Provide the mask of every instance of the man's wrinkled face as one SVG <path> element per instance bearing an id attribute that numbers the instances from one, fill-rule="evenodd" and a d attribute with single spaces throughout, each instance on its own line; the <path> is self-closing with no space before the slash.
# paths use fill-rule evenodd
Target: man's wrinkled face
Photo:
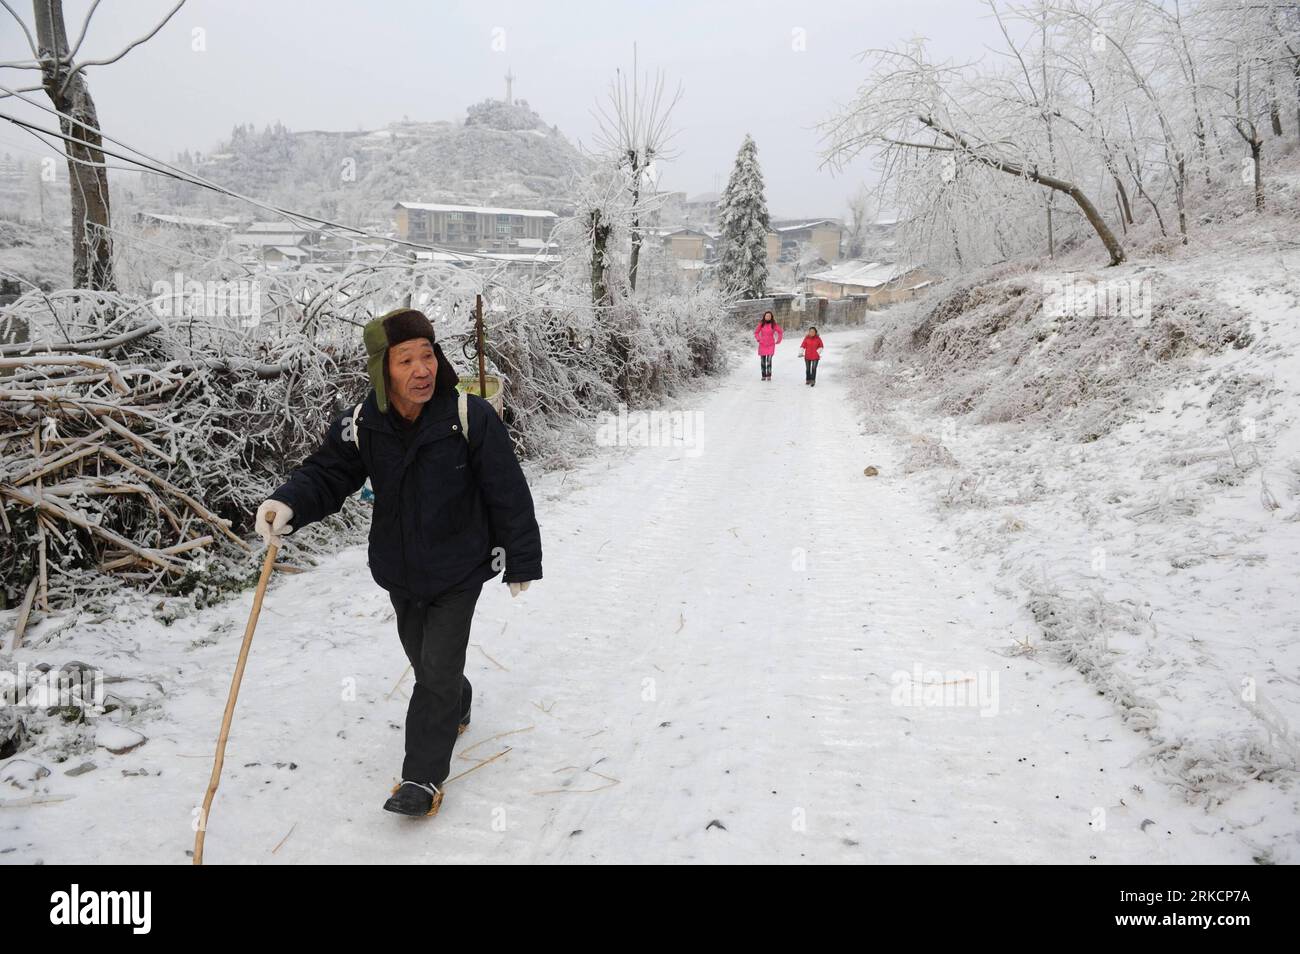
<path id="1" fill-rule="evenodd" d="M 438 365 L 434 350 L 427 337 L 405 341 L 388 349 L 388 366 L 391 395 L 409 404 L 421 404 L 427 402 L 433 394 Z"/>

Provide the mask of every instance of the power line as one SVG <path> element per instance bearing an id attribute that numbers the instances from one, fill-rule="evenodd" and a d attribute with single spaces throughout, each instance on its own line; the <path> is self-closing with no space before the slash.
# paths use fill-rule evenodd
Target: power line
<path id="1" fill-rule="evenodd" d="M 146 171 L 201 187 L 272 212 L 299 226 L 306 222 L 325 227 L 320 231 L 338 230 L 355 235 L 416 249 L 478 259 L 498 263 L 498 270 L 503 270 L 506 264 L 489 254 L 470 252 L 385 236 L 364 229 L 347 226 L 303 213 L 277 207 L 234 191 L 195 174 L 185 171 L 105 134 L 95 127 L 0 84 L 0 90 L 30 105 L 50 113 L 97 135 L 101 138 L 146 159 L 147 163 L 100 146 L 95 147 L 82 138 L 76 138 L 46 129 L 2 113 L 0 117 L 20 127 L 90 148 L 97 148 L 103 153 L 130 163 Z"/>

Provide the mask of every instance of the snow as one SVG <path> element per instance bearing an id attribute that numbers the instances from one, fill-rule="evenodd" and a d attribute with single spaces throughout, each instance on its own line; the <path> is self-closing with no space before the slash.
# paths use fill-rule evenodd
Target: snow
<path id="1" fill-rule="evenodd" d="M 476 206 L 411 202 L 399 202 L 394 206 L 412 210 L 440 212 L 460 212 L 484 215 L 504 215 L 549 218 L 557 218 L 556 213 L 547 210 Z"/>
<path id="2" fill-rule="evenodd" d="M 246 233 L 302 236 L 310 235 L 309 231 L 288 222 L 268 221 L 254 221 L 247 226 Z"/>
<path id="3" fill-rule="evenodd" d="M 141 734 L 123 726 L 110 723 L 101 723 L 96 726 L 95 741 L 97 745 L 115 753 L 120 753 L 142 744 L 146 740 Z"/>
<path id="4" fill-rule="evenodd" d="M 292 247 L 285 244 L 287 240 L 295 239 L 300 242 L 306 242 L 309 238 L 309 233 L 303 232 L 291 232 L 287 230 L 283 232 L 269 233 L 254 233 L 248 232 L 234 234 L 230 239 L 231 244 L 236 246 L 263 247 L 282 249 Z"/>
<path id="5" fill-rule="evenodd" d="M 858 369 L 878 395 L 882 436 L 915 443 L 917 460 L 939 468 L 917 473 L 914 486 L 959 537 L 963 556 L 996 574 L 1000 587 L 1037 615 L 1044 630 L 1035 650 L 1073 665 L 1113 702 L 1123 722 L 1147 741 L 1147 760 L 1163 784 L 1200 809 L 1258 860 L 1285 863 L 1300 860 L 1300 742 L 1294 728 L 1300 718 L 1300 662 L 1294 572 L 1300 553 L 1300 436 L 1300 334 L 1293 319 L 1300 292 L 1296 246 L 1262 236 L 1248 248 L 1226 235 L 1169 261 L 1138 261 L 1110 273 L 1118 283 L 1138 274 L 1152 281 L 1163 317 L 1198 341 L 1200 329 L 1232 331 L 1238 313 L 1249 336 L 1144 365 L 1125 352 L 1144 344 L 1141 334 L 1116 317 L 1113 330 L 1073 319 L 1046 329 L 1013 296 L 997 307 L 999 283 L 983 285 L 962 313 L 933 327 L 924 376 L 886 352 Z M 881 315 L 886 339 L 905 341 L 917 321 L 901 311 Z M 1019 269 L 1006 286 L 1035 287 Z M 944 415 L 965 405 L 970 413 Z"/>
<path id="6" fill-rule="evenodd" d="M 1142 756 L 1147 744 L 1076 669 L 1013 647 L 1038 635 L 1033 619 L 988 566 L 965 557 L 958 527 L 944 521 L 902 468 L 906 444 L 864 428 L 848 374 L 871 333 L 827 328 L 817 388 L 804 388 L 795 342 L 777 347 L 774 381 L 761 383 L 749 348 L 721 383 L 662 410 L 692 414 L 692 446 L 598 446 L 574 469 L 530 475 L 544 539 L 546 578 L 515 599 L 495 580 L 479 602 L 466 665 L 476 691 L 472 723 L 457 749 L 446 800 L 436 819 L 402 819 L 379 809 L 400 766 L 407 673 L 388 598 L 369 578 L 363 548 L 347 549 L 310 572 L 273 578 L 252 647 L 204 848 L 208 863 L 428 862 L 1244 862 L 1251 847 L 1220 827 L 1219 809 L 1190 806 Z M 126 702 L 84 735 L 55 733 L 15 758 L 50 769 L 17 771 L 0 786 L 0 851 L 20 862 L 185 863 L 252 594 L 163 626 L 146 597 L 123 599 L 113 617 L 63 629 L 57 652 L 103 667 L 108 696 Z M 94 747 L 95 739 L 123 740 L 119 728 L 147 739 L 121 756 Z M 38 629 L 14 659 L 31 665 L 52 653 Z M 1260 807 L 1259 830 L 1290 824 Z"/>
<path id="7" fill-rule="evenodd" d="M 210 219 L 151 212 L 138 212 L 136 215 L 137 221 L 141 221 L 149 224 L 156 223 L 185 227 L 228 231 L 231 227 L 226 223 Z"/>
<path id="8" fill-rule="evenodd" d="M 824 225 L 835 228 L 839 228 L 840 224 L 834 220 L 828 219 L 812 220 L 802 221 L 792 224 L 776 225 L 772 224 L 772 231 L 779 233 L 801 231 Z"/>
<path id="9" fill-rule="evenodd" d="M 810 280 L 849 284 L 869 288 L 875 288 L 897 279 L 916 269 L 916 265 L 904 262 L 888 262 L 852 260 L 838 263 L 830 268 L 805 277 Z"/>

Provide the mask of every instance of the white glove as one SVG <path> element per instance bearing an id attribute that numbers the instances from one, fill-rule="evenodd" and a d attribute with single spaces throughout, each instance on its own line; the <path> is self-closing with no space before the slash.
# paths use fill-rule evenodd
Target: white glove
<path id="1" fill-rule="evenodd" d="M 516 597 L 521 592 L 528 589 L 531 581 L 525 581 L 523 582 L 509 582 L 509 586 L 512 598 Z"/>
<path id="2" fill-rule="evenodd" d="M 257 512 L 255 520 L 255 530 L 263 539 L 264 543 L 269 546 L 272 542 L 272 536 L 276 537 L 293 532 L 293 527 L 288 524 L 293 515 L 292 508 L 280 501 L 268 499 L 261 504 Z"/>

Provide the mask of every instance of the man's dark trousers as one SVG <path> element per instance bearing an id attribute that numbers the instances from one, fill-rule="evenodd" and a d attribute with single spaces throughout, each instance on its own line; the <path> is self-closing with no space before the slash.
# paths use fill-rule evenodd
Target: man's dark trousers
<path id="1" fill-rule="evenodd" d="M 405 730 L 405 757 L 402 770 L 402 779 L 441 785 L 450 772 L 450 760 L 462 718 L 470 709 L 472 688 L 464 673 L 467 644 L 473 615 L 483 584 L 479 583 L 465 589 L 450 590 L 427 602 L 418 602 L 390 594 L 396 613 L 399 636 L 415 675 L 415 685 L 409 701 Z"/>

